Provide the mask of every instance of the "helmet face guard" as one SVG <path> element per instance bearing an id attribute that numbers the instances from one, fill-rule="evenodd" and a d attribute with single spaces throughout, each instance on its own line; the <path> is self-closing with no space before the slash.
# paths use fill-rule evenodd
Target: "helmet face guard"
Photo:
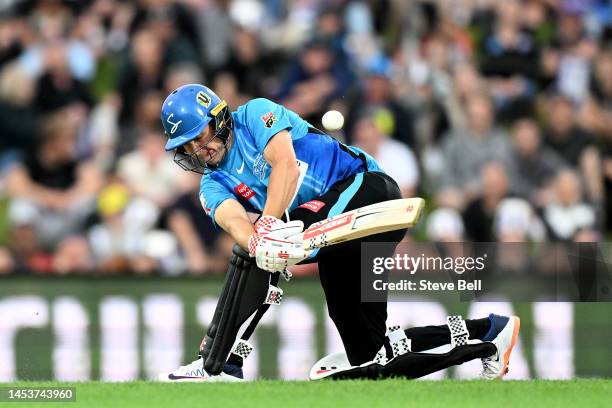
<path id="1" fill-rule="evenodd" d="M 198 153 L 207 148 L 208 144 L 216 138 L 220 139 L 223 143 L 223 147 L 227 152 L 227 147 L 233 124 L 233 120 L 226 102 L 222 100 L 217 106 L 210 111 L 210 115 L 214 118 L 214 136 L 204 145 L 199 147 L 197 150 L 190 154 L 185 150 L 184 146 L 179 146 L 175 151 L 174 162 L 185 171 L 192 171 L 201 174 L 208 174 L 213 171 L 218 167 L 209 163 L 218 155 L 218 151 L 207 160 L 203 162 L 199 157 Z"/>

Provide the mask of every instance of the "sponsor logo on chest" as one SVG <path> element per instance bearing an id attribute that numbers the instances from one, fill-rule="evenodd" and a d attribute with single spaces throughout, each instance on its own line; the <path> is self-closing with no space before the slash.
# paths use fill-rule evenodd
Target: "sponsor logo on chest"
<path id="1" fill-rule="evenodd" d="M 234 188 L 235 193 L 240 196 L 246 199 L 250 199 L 256 194 L 250 187 L 243 183 L 240 184 Z"/>

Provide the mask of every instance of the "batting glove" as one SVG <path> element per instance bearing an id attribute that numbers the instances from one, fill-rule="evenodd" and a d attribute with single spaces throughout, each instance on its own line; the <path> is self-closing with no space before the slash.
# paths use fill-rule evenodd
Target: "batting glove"
<path id="1" fill-rule="evenodd" d="M 271 238 L 267 236 L 261 239 L 255 250 L 255 255 L 257 266 L 270 272 L 281 272 L 290 266 L 294 265 L 305 259 L 309 256 L 311 251 L 304 250 L 301 244 L 297 244 L 289 241 Z"/>
<path id="2" fill-rule="evenodd" d="M 255 227 L 256 233 L 250 237 L 248 243 L 250 255 L 256 258 L 256 262 L 259 267 L 270 272 L 282 272 L 289 266 L 294 265 L 299 262 L 308 257 L 310 252 L 302 249 L 302 242 L 303 222 L 299 220 L 291 221 L 286 223 L 272 216 L 263 216 L 256 222 Z"/>
<path id="3" fill-rule="evenodd" d="M 252 257 L 256 257 L 256 249 L 264 237 L 301 244 L 303 241 L 302 234 L 304 227 L 303 222 L 299 220 L 291 221 L 286 223 L 283 221 L 272 216 L 263 216 L 254 224 L 255 232 L 257 232 L 249 237 L 248 244 L 248 248 L 249 252 Z"/>

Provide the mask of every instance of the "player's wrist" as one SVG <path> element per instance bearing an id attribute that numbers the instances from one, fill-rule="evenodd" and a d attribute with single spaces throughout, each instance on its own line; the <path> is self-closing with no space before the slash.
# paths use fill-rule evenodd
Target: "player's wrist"
<path id="1" fill-rule="evenodd" d="M 247 247 L 250 256 L 255 258 L 257 248 L 258 246 L 261 242 L 262 237 L 260 234 L 256 233 L 249 236 L 248 241 Z"/>
<path id="2" fill-rule="evenodd" d="M 256 233 L 261 234 L 269 233 L 271 230 L 273 225 L 277 223 L 282 222 L 281 220 L 271 215 L 263 215 L 255 222 L 254 226 Z"/>

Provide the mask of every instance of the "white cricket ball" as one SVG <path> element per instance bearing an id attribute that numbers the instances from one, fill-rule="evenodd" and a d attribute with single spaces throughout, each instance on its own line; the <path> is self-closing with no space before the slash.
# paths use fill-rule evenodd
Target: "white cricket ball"
<path id="1" fill-rule="evenodd" d="M 336 110 L 330 110 L 323 115 L 322 119 L 322 123 L 325 129 L 330 131 L 334 131 L 338 130 L 342 128 L 344 124 L 344 119 L 343 114 Z"/>

